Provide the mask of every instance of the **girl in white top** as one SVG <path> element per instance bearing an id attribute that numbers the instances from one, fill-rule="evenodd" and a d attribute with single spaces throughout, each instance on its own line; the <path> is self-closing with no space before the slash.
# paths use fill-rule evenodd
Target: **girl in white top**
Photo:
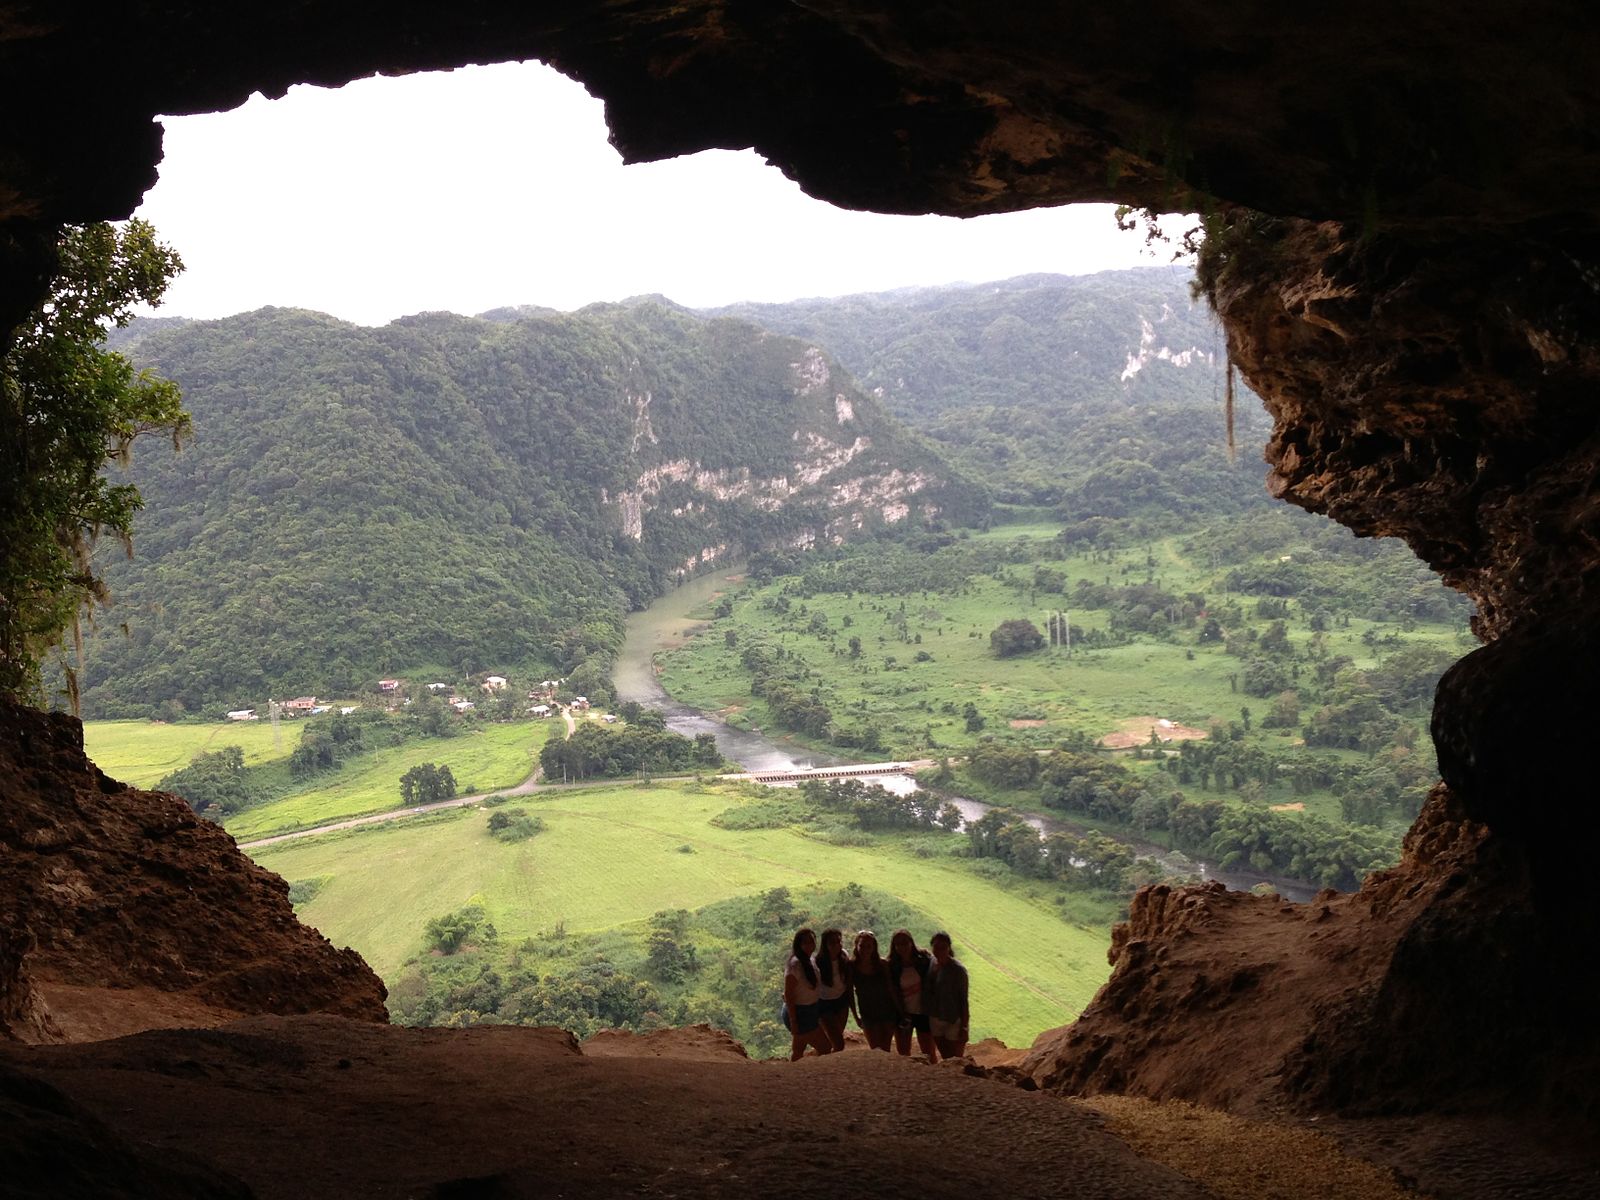
<path id="1" fill-rule="evenodd" d="M 835 1051 L 842 1051 L 845 1047 L 844 1035 L 851 1005 L 850 986 L 851 962 L 842 945 L 842 930 L 830 928 L 823 931 L 819 949 L 815 957 L 819 980 L 819 1022 Z"/>
<path id="2" fill-rule="evenodd" d="M 784 978 L 785 1017 L 792 1036 L 791 1061 L 801 1059 L 808 1044 L 820 1054 L 830 1053 L 833 1047 L 825 1031 L 820 1027 L 818 1009 L 819 979 L 812 957 L 816 948 L 816 938 L 813 930 L 801 929 L 794 936 Z"/>

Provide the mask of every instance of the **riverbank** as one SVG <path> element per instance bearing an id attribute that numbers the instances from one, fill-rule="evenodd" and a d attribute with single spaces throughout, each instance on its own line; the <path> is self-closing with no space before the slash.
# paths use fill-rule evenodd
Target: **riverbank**
<path id="1" fill-rule="evenodd" d="M 669 729 L 688 737 L 711 732 L 724 756 L 754 771 L 783 771 L 844 764 L 842 757 L 753 731 L 736 729 L 719 718 L 671 697 L 660 682 L 657 656 L 678 649 L 707 625 L 703 617 L 693 615 L 743 582 L 742 567 L 737 566 L 703 575 L 678 587 L 626 620 L 624 641 L 612 676 L 620 700 L 631 700 L 662 713 Z M 1042 832 L 1103 833 L 1130 847 L 1138 857 L 1155 860 L 1174 878 L 1216 879 L 1232 890 L 1247 891 L 1264 884 L 1294 902 L 1308 902 L 1320 888 L 1313 883 L 1246 871 L 1221 871 L 1178 851 L 1132 835 L 1132 831 L 1071 821 L 1059 815 L 1018 806 L 1013 809 Z M 955 804 L 969 824 L 1000 805 L 936 789 L 941 796 Z M 927 784 L 905 779 L 881 782 L 898 791 Z"/>

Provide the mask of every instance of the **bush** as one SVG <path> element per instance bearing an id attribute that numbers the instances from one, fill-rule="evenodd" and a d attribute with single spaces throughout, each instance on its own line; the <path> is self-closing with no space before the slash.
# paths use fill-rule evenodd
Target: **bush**
<path id="1" fill-rule="evenodd" d="M 529 814 L 526 810 L 518 808 L 493 811 L 488 818 L 487 825 L 490 835 L 503 842 L 512 843 L 526 840 L 545 829 L 541 818 Z"/>

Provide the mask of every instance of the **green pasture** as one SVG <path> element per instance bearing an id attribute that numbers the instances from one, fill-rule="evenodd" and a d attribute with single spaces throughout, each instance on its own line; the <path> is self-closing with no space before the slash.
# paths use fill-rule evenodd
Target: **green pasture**
<path id="1" fill-rule="evenodd" d="M 713 785 L 632 786 L 529 796 L 527 807 L 545 822 L 545 831 L 528 841 L 507 846 L 488 837 L 482 810 L 462 811 L 264 847 L 254 853 L 259 862 L 290 880 L 330 877 L 300 914 L 336 942 L 356 947 L 381 974 L 390 978 L 418 948 L 426 921 L 475 900 L 484 905 L 503 939 L 522 939 L 563 924 L 569 933 L 596 932 L 643 920 L 661 909 L 690 908 L 779 886 L 859 884 L 891 893 L 927 913 L 953 935 L 972 974 L 975 1037 L 997 1035 L 1015 1046 L 1075 1017 L 1106 977 L 1107 929 L 1074 926 L 1025 883 L 985 880 L 958 859 L 919 858 L 886 836 L 866 846 L 834 846 L 792 829 L 729 831 L 710 824 L 712 818 L 740 800 L 737 789 Z"/>
<path id="2" fill-rule="evenodd" d="M 399 778 L 412 767 L 429 762 L 449 767 L 461 792 L 486 792 L 512 787 L 524 781 L 535 769 L 539 750 L 554 731 L 565 729 L 561 721 L 496 723 L 451 738 L 414 740 L 401 746 L 372 751 L 349 760 L 337 771 L 325 772 L 293 785 L 293 789 L 275 801 L 236 813 L 223 824 L 240 841 L 399 807 Z"/>
<path id="3" fill-rule="evenodd" d="M 661 683 L 674 698 L 721 715 L 734 724 L 767 729 L 772 720 L 763 702 L 749 694 L 750 676 L 740 663 L 741 649 L 753 639 L 781 646 L 816 672 L 837 725 L 879 725 L 887 748 L 898 754 L 965 750 L 982 737 L 1003 735 L 1047 746 L 1072 729 L 1103 737 L 1131 718 L 1161 717 L 1204 730 L 1213 720 L 1238 721 L 1245 706 L 1256 721 L 1267 714 L 1270 700 L 1245 695 L 1237 683 L 1244 663 L 1215 643 L 1197 644 L 1194 630 L 1179 630 L 1169 642 L 1142 634 L 1126 646 L 1043 650 L 1001 660 L 990 649 L 989 634 L 1002 620 L 1026 617 L 1042 628 L 1047 607 L 1067 608 L 1075 636 L 1107 626 L 1107 611 L 1072 609 L 1068 596 L 1037 596 L 988 576 L 974 576 L 963 589 L 896 597 L 823 593 L 794 603 L 787 614 L 773 611 L 763 602 L 779 593 L 783 581 L 739 596 L 731 617 L 716 621 L 705 607 L 703 632 L 662 657 Z M 1011 569 L 1020 577 L 1036 564 L 1065 571 L 1071 584 L 1081 578 L 1127 584 L 1145 580 L 1148 555 L 1155 557 L 1154 577 L 1171 592 L 1202 592 L 1215 605 L 1235 598 L 1251 614 L 1256 598 L 1229 596 L 1214 574 L 1185 559 L 1175 539 L 1094 559 L 1061 557 L 1049 526 L 1004 526 L 981 536 L 1037 543 L 1037 556 Z M 1391 634 L 1395 627 L 1356 619 L 1323 634 L 1329 655 L 1347 655 L 1359 667 L 1375 667 L 1380 654 L 1360 639 L 1368 629 Z M 1454 627 L 1421 625 L 1403 635 L 1408 644 L 1431 642 L 1457 653 L 1466 648 Z M 1298 612 L 1288 621 L 1289 639 L 1301 646 L 1313 635 Z M 970 701 L 986 721 L 981 732 L 967 732 L 961 712 Z M 829 632 L 815 635 L 803 628 L 818 611 L 825 615 Z M 1283 748 L 1285 739 L 1265 730 L 1251 735 L 1273 750 Z M 904 598 L 907 643 L 894 624 Z M 861 639 L 860 658 L 848 657 L 849 637 Z M 1246 623 L 1264 629 L 1270 621 L 1250 615 Z M 729 647 L 724 634 L 732 630 L 737 642 Z"/>
<path id="4" fill-rule="evenodd" d="M 110 777 L 137 787 L 149 787 L 168 774 L 188 765 L 197 754 L 217 751 L 230 744 L 242 747 L 246 764 L 254 766 L 289 756 L 297 745 L 302 727 L 297 721 L 280 722 L 279 739 L 275 739 L 270 720 L 249 722 L 169 723 L 152 721 L 84 721 L 84 743 L 89 757 Z"/>

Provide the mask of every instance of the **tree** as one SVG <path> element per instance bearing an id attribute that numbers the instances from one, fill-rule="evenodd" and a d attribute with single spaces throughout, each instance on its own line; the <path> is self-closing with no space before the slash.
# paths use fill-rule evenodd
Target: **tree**
<path id="1" fill-rule="evenodd" d="M 1039 649 L 1044 645 L 1044 634 L 1028 619 L 1012 619 L 1002 622 L 990 635 L 991 648 L 998 657 L 1005 658 Z"/>
<path id="2" fill-rule="evenodd" d="M 231 745 L 214 752 L 202 752 L 193 757 L 189 765 L 165 776 L 156 784 L 157 790 L 174 792 L 182 796 L 197 813 L 214 809 L 221 814 L 233 813 L 262 799 L 262 791 L 252 780 L 244 763 L 242 747 Z"/>
<path id="3" fill-rule="evenodd" d="M 451 798 L 456 794 L 456 782 L 448 766 L 441 767 L 429 762 L 412 767 L 400 778 L 400 786 L 403 802 L 408 805 L 423 805 Z"/>
<path id="4" fill-rule="evenodd" d="M 132 520 L 142 503 L 137 488 L 113 483 L 101 474 L 108 460 L 126 464 L 133 441 L 144 434 L 165 433 L 177 444 L 191 427 L 176 385 L 145 371 L 137 373 L 127 359 L 102 347 L 107 328 L 127 326 L 137 304 L 157 305 L 171 279 L 183 268 L 177 253 L 158 242 L 150 225 L 134 219 L 120 229 L 106 223 L 64 227 L 56 245 L 59 272 L 44 300 L 22 324 L 0 362 L 0 693 L 21 696 L 38 693 L 41 661 L 72 627 L 110 599 L 91 557 L 97 538 L 109 532 L 131 553 Z M 75 702 L 75 677 L 68 671 L 68 686 Z"/>

